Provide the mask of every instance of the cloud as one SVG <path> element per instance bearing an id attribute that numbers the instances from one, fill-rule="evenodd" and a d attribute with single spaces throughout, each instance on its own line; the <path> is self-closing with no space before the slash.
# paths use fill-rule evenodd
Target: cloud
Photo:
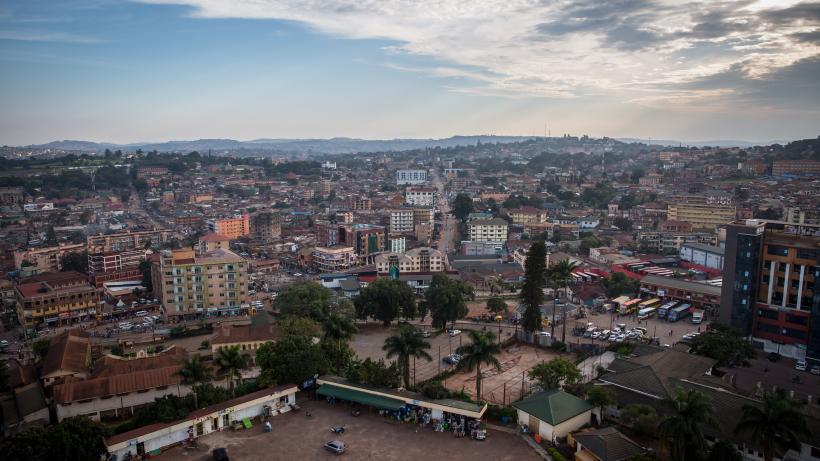
<path id="1" fill-rule="evenodd" d="M 682 92 L 695 90 L 690 85 L 743 69 L 743 77 L 733 81 L 762 80 L 820 54 L 817 37 L 820 20 L 820 2 L 772 6 L 772 2 L 745 0 L 545 0 L 438 0 L 432 3 L 401 0 L 139 0 L 147 3 L 188 5 L 195 18 L 275 19 L 301 22 L 320 32 L 348 39 L 385 39 L 394 43 L 384 49 L 391 54 L 433 57 L 444 66 L 414 67 L 410 70 L 451 80 L 444 84 L 453 91 L 495 95 L 560 98 L 610 96 L 625 100 L 692 100 Z M 704 97 L 737 93 L 730 88 L 703 90 Z"/>
<path id="2" fill-rule="evenodd" d="M 105 42 L 97 38 L 78 35 L 59 32 L 41 31 L 26 31 L 0 30 L 0 40 L 24 41 L 43 42 L 52 42 L 78 44 L 93 44 Z"/>

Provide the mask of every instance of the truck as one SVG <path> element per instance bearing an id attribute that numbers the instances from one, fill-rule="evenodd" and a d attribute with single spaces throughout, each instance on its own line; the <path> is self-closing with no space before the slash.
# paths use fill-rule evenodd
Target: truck
<path id="1" fill-rule="evenodd" d="M 667 319 L 670 322 L 675 322 L 684 318 L 692 314 L 690 310 L 691 304 L 686 303 L 672 309 L 668 312 Z"/>
<path id="2" fill-rule="evenodd" d="M 692 313 L 691 323 L 695 324 L 699 324 L 702 323 L 704 316 L 704 311 L 702 310 L 694 310 Z"/>

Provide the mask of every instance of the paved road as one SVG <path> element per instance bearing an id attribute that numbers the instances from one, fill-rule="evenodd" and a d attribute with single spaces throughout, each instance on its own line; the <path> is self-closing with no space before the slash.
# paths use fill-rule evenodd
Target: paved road
<path id="1" fill-rule="evenodd" d="M 450 214 L 450 204 L 444 190 L 444 182 L 439 173 L 435 168 L 432 175 L 433 177 L 433 185 L 438 191 L 437 203 L 442 215 L 443 222 L 438 244 L 438 248 L 446 253 L 452 252 L 455 248 L 455 240 L 458 234 L 457 229 L 458 226 L 457 219 Z"/>

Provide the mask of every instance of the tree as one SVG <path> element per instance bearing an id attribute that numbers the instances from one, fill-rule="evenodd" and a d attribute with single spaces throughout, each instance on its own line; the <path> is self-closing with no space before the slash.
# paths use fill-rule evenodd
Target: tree
<path id="1" fill-rule="evenodd" d="M 239 346 L 229 346 L 218 349 L 215 361 L 219 367 L 219 372 L 225 374 L 231 393 L 233 393 L 234 383 L 235 380 L 241 380 L 241 371 L 249 368 L 250 357 L 242 353 Z"/>
<path id="2" fill-rule="evenodd" d="M 99 459 L 106 453 L 104 438 L 109 435 L 108 431 L 102 426 L 86 417 L 74 417 L 65 419 L 58 424 L 43 428 L 39 427 L 33 427 L 8 439 L 0 448 L 0 459 L 9 460 L 19 460 L 42 461 L 50 460 L 83 461 Z"/>
<path id="3" fill-rule="evenodd" d="M 721 439 L 714 443 L 709 450 L 709 455 L 706 461 L 743 461 L 743 457 L 731 442 Z"/>
<path id="4" fill-rule="evenodd" d="M 638 184 L 641 177 L 645 176 L 646 172 L 643 168 L 637 168 L 633 169 L 630 175 L 630 179 L 633 184 Z"/>
<path id="5" fill-rule="evenodd" d="M 298 317 L 291 315 L 277 318 L 276 324 L 279 331 L 286 336 L 303 336 L 311 338 L 322 336 L 322 329 L 319 323 L 310 318 Z"/>
<path id="6" fill-rule="evenodd" d="M 801 436 L 810 434 L 805 417 L 798 409 L 798 403 L 782 394 L 768 392 L 763 395 L 762 402 L 762 407 L 758 405 L 744 405 L 742 409 L 743 414 L 735 430 L 736 433 L 749 433 L 752 439 L 758 443 L 763 452 L 764 461 L 772 461 L 777 450 L 785 450 L 791 448 L 799 449 Z"/>
<path id="7" fill-rule="evenodd" d="M 524 330 L 530 333 L 541 329 L 541 312 L 540 307 L 543 302 L 543 291 L 546 281 L 545 277 L 546 259 L 546 248 L 544 243 L 539 241 L 532 244 L 527 252 L 527 256 L 524 267 L 524 281 L 520 295 L 522 302 L 525 306 L 522 321 L 522 326 Z"/>
<path id="8" fill-rule="evenodd" d="M 593 235 L 589 235 L 582 238 L 579 246 L 579 250 L 583 255 L 588 256 L 591 248 L 597 248 L 603 246 L 602 242 L 598 238 Z"/>
<path id="9" fill-rule="evenodd" d="M 402 371 L 404 384 L 405 387 L 411 387 L 410 376 L 410 358 L 423 358 L 432 361 L 432 357 L 425 351 L 431 348 L 430 343 L 423 338 L 420 331 L 413 326 L 408 324 L 401 324 L 398 329 L 396 335 L 391 336 L 386 339 L 382 348 L 386 353 L 387 358 L 391 358 L 396 357 L 398 368 Z"/>
<path id="10" fill-rule="evenodd" d="M 34 355 L 40 359 L 44 359 L 48 352 L 50 346 L 50 342 L 48 339 L 36 340 L 32 345 L 32 351 Z"/>
<path id="11" fill-rule="evenodd" d="M 779 220 L 782 218 L 782 213 L 774 208 L 768 208 L 764 210 L 757 209 L 752 216 L 756 219 Z"/>
<path id="12" fill-rule="evenodd" d="M 487 310 L 493 314 L 497 315 L 507 311 L 508 307 L 506 302 L 502 298 L 498 297 L 492 297 L 487 300 Z"/>
<path id="13" fill-rule="evenodd" d="M 550 266 L 548 270 L 548 276 L 556 288 L 565 287 L 565 297 L 569 298 L 569 285 L 572 281 L 572 272 L 579 264 L 568 259 L 563 260 Z M 561 342 L 565 344 L 566 334 L 566 304 L 569 300 L 565 298 L 562 313 L 562 338 Z M 557 306 L 554 306 L 553 313 L 552 336 L 554 339 L 554 333 L 555 317 Z"/>
<path id="14" fill-rule="evenodd" d="M 707 452 L 707 445 L 703 430 L 706 425 L 713 426 L 717 424 L 713 414 L 713 408 L 709 398 L 697 390 L 686 390 L 679 387 L 674 390 L 674 396 L 664 400 L 665 405 L 670 408 L 671 413 L 661 421 L 658 427 L 662 442 L 667 442 L 671 439 L 670 450 L 671 458 L 676 461 L 682 461 L 702 458 Z"/>
<path id="15" fill-rule="evenodd" d="M 717 360 L 717 366 L 748 366 L 748 360 L 756 357 L 756 351 L 752 345 L 742 337 L 740 331 L 732 327 L 718 323 L 712 323 L 706 331 L 692 339 L 690 346 L 693 353 L 709 357 Z"/>
<path id="16" fill-rule="evenodd" d="M 425 301 L 429 307 L 431 316 L 433 321 L 433 327 L 438 328 L 444 328 L 448 321 L 455 327 L 456 320 L 464 318 L 469 311 L 466 301 L 475 299 L 472 286 L 459 280 L 452 279 L 441 273 L 433 274 L 433 280 L 430 282 L 430 286 L 425 294 Z"/>
<path id="17" fill-rule="evenodd" d="M 322 323 L 323 331 L 323 341 L 332 346 L 335 359 L 336 368 L 336 372 L 341 374 L 343 368 L 342 363 L 344 355 L 344 350 L 343 346 L 346 346 L 348 341 L 359 331 L 351 318 L 333 314 L 329 315 L 331 316 L 326 317 Z"/>
<path id="18" fill-rule="evenodd" d="M 329 361 L 319 345 L 314 343 L 310 338 L 302 336 L 287 336 L 277 341 L 265 343 L 256 351 L 256 363 L 262 369 L 259 381 L 262 385 L 295 383 L 299 384 L 314 376 L 326 373 L 330 367 Z"/>
<path id="19" fill-rule="evenodd" d="M 621 420 L 627 425 L 631 427 L 638 435 L 646 437 L 654 437 L 657 430 L 658 422 L 658 415 L 656 410 L 652 406 L 644 404 L 630 404 L 623 408 L 620 413 Z"/>
<path id="20" fill-rule="evenodd" d="M 293 315 L 301 317 L 308 317 L 320 322 L 327 315 L 331 308 L 331 302 L 332 293 L 320 284 L 312 281 L 293 284 L 287 287 L 280 292 L 273 304 L 273 309 L 283 315 Z"/>
<path id="21" fill-rule="evenodd" d="M 623 217 L 618 217 L 613 220 L 613 225 L 617 227 L 623 231 L 631 231 L 633 227 L 633 222 L 629 218 Z"/>
<path id="22" fill-rule="evenodd" d="M 72 271 L 76 271 L 84 274 L 87 273 L 88 252 L 86 251 L 80 253 L 73 252 L 65 254 L 60 258 L 60 272 Z"/>
<path id="23" fill-rule="evenodd" d="M 211 369 L 202 362 L 199 355 L 194 355 L 189 358 L 183 358 L 181 362 L 181 367 L 175 374 L 181 378 L 181 383 L 192 387 L 194 402 L 194 407 L 198 409 L 198 400 L 197 385 L 210 381 L 212 377 Z"/>
<path id="24" fill-rule="evenodd" d="M 364 361 L 354 360 L 348 368 L 346 376 L 351 382 L 389 388 L 398 388 L 401 384 L 401 371 L 395 362 L 391 362 L 390 365 L 386 365 L 383 358 L 375 361 L 367 357 Z"/>
<path id="25" fill-rule="evenodd" d="M 608 387 L 602 386 L 594 386 L 589 389 L 586 400 L 592 405 L 598 408 L 600 417 L 599 424 L 603 421 L 604 408 L 608 406 L 617 404 L 617 399 L 614 390 Z"/>
<path id="26" fill-rule="evenodd" d="M 391 324 L 399 315 L 406 319 L 412 319 L 416 317 L 416 303 L 414 291 L 404 281 L 385 278 L 378 278 L 361 291 L 359 295 L 354 298 L 355 315 L 360 319 L 373 318 L 382 322 L 385 327 Z"/>
<path id="27" fill-rule="evenodd" d="M 630 279 L 627 275 L 621 272 L 615 272 L 609 277 L 605 277 L 600 280 L 605 290 L 606 297 L 614 298 L 626 294 L 635 294 L 638 290 L 640 285 L 639 281 Z"/>
<path id="28" fill-rule="evenodd" d="M 476 392 L 474 398 L 477 401 L 481 401 L 481 368 L 482 364 L 489 365 L 500 371 L 501 366 L 495 355 L 501 353 L 501 347 L 494 334 L 490 332 L 482 332 L 474 330 L 469 330 L 468 333 L 470 339 L 470 343 L 457 348 L 456 353 L 461 355 L 462 358 L 458 365 L 459 368 L 466 369 L 468 372 L 476 370 Z"/>
<path id="29" fill-rule="evenodd" d="M 473 201 L 468 195 L 463 193 L 458 193 L 453 201 L 453 213 L 455 217 L 459 219 L 463 222 L 467 219 L 468 215 L 473 212 Z"/>
<path id="30" fill-rule="evenodd" d="M 560 388 L 561 384 L 573 384 L 581 380 L 583 376 L 580 371 L 574 363 L 568 360 L 559 357 L 553 359 L 548 362 L 541 362 L 528 371 L 528 375 L 530 379 L 537 380 L 543 389 L 556 389 Z"/>
<path id="31" fill-rule="evenodd" d="M 141 285 L 146 288 L 147 292 L 153 293 L 152 265 L 149 260 L 146 259 L 141 261 L 139 265 L 139 269 L 142 275 Z"/>

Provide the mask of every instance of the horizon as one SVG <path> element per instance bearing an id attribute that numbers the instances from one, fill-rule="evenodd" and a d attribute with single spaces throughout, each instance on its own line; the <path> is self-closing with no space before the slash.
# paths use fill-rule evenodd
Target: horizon
<path id="1" fill-rule="evenodd" d="M 232 2 L 225 0 L 66 0 L 58 2 L 13 0 L 0 8 L 0 58 L 4 63 L 0 136 L 4 144 L 19 146 L 48 143 L 58 139 L 131 144 L 151 139 L 327 139 L 337 137 L 374 140 L 446 138 L 464 133 L 492 133 L 497 136 L 541 136 L 546 132 L 606 137 L 689 141 L 730 140 L 757 141 L 816 138 L 820 124 L 820 54 L 816 39 L 820 8 L 817 3 L 763 0 L 679 5 L 671 1 L 624 0 L 607 2 L 576 0 L 565 5 L 447 0 L 435 11 L 393 0 L 364 5 L 344 0 L 328 0 L 312 4 L 284 1 Z"/>

